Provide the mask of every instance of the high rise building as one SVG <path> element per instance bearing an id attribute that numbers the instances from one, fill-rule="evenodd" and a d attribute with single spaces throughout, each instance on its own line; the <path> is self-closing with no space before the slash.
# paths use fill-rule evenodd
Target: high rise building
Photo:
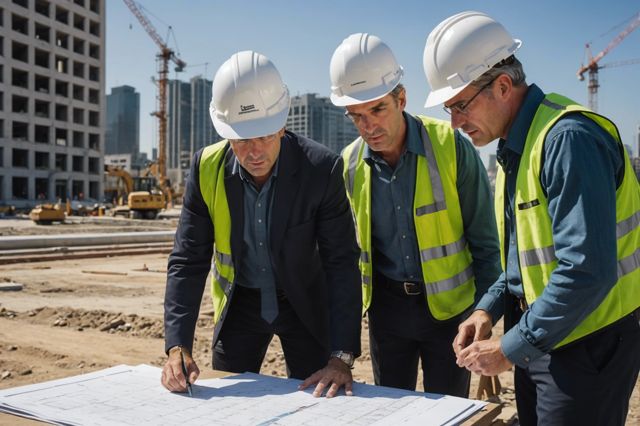
<path id="1" fill-rule="evenodd" d="M 128 154 L 133 165 L 139 164 L 139 140 L 140 134 L 139 130 L 140 114 L 140 94 L 131 86 L 124 85 L 117 87 L 113 87 L 110 94 L 106 96 L 107 104 L 107 119 L 105 139 L 105 154 L 111 155 Z"/>
<path id="2" fill-rule="evenodd" d="M 212 81 L 197 75 L 188 82 L 177 80 L 169 80 L 168 84 L 167 131 L 167 172 L 172 181 L 182 182 L 185 174 L 189 169 L 192 157 L 199 149 L 220 140 L 214 128 L 209 115 L 209 105 L 211 98 Z"/>
<path id="3" fill-rule="evenodd" d="M 0 200 L 22 207 L 28 207 L 38 199 L 54 200 L 59 198 L 88 196 L 94 198 L 101 198 L 103 186 L 104 85 L 105 43 L 105 6 L 103 0 L 15 0 L 2 2 L 0 6 Z"/>
<path id="4" fill-rule="evenodd" d="M 335 152 L 339 152 L 360 135 L 350 119 L 344 115 L 344 109 L 333 105 L 327 97 L 319 97 L 314 93 L 291 97 L 291 107 L 286 124 L 287 129 L 300 135 L 305 136 L 325 145 Z"/>

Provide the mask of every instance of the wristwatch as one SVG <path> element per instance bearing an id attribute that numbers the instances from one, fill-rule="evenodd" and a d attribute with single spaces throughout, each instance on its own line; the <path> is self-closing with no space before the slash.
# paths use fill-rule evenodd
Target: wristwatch
<path id="1" fill-rule="evenodd" d="M 333 351 L 331 354 L 331 358 L 335 358 L 339 359 L 346 364 L 349 368 L 353 368 L 353 366 L 355 358 L 353 354 L 354 353 L 338 350 L 340 351 Z"/>

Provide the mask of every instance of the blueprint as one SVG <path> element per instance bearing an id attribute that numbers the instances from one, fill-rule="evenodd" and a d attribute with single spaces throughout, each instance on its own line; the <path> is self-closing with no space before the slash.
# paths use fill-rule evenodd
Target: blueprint
<path id="1" fill-rule="evenodd" d="M 407 391 L 357 383 L 353 386 L 354 396 L 341 395 L 330 399 L 312 397 L 311 390 L 297 391 L 300 380 L 286 379 L 248 373 L 216 379 L 198 380 L 193 386 L 193 396 L 169 392 L 160 385 L 161 368 L 146 365 L 132 366 L 121 365 L 88 374 L 0 391 L 0 411 L 63 425 L 211 425 L 333 425 L 455 425 L 481 409 L 486 403 L 461 398 Z"/>

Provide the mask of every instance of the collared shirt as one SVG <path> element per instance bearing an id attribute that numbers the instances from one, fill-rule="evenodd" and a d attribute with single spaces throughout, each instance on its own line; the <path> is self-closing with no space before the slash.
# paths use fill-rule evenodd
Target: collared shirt
<path id="1" fill-rule="evenodd" d="M 278 162 L 274 165 L 272 173 L 260 189 L 256 186 L 251 175 L 242 167 L 236 157 L 233 165 L 232 174 L 238 174 L 242 181 L 244 189 L 243 203 L 244 207 L 243 246 L 243 256 L 239 263 L 237 282 L 244 287 L 264 289 L 274 289 L 276 285 L 274 271 L 271 260 L 269 245 L 270 215 L 273 199 L 273 195 L 277 180 Z"/>
<path id="2" fill-rule="evenodd" d="M 558 263 L 545 290 L 523 315 L 519 323 L 505 334 L 501 341 L 502 350 L 510 361 L 522 367 L 548 352 L 574 329 L 591 311 L 597 307 L 616 282 L 616 233 L 615 190 L 621 179 L 623 164 L 616 141 L 596 123 L 577 112 L 564 117 L 551 128 L 545 139 L 544 161 L 540 177 L 541 184 L 548 197 L 555 251 Z M 497 158 L 505 173 L 505 237 L 506 270 L 476 307 L 490 312 L 495 322 L 504 314 L 503 298 L 506 291 L 517 297 L 523 297 L 524 293 L 518 259 L 517 240 L 513 210 L 517 173 L 528 132 L 538 107 L 546 95 L 535 85 L 531 85 L 505 140 L 499 141 Z"/>
<path id="3" fill-rule="evenodd" d="M 384 160 L 367 146 L 364 147 L 363 158 L 371 168 L 372 177 L 371 190 L 372 244 L 375 270 L 396 281 L 407 281 L 422 282 L 423 278 L 413 214 L 417 159 L 425 154 L 418 121 L 403 112 L 407 129 L 405 140 L 405 150 L 395 168 L 390 167 Z M 500 274 L 499 253 L 492 202 L 492 197 L 487 174 L 476 151 L 467 139 L 456 131 L 455 136 L 457 164 L 457 178 L 456 183 L 466 237 L 473 259 L 473 268 L 476 280 L 476 302 Z"/>

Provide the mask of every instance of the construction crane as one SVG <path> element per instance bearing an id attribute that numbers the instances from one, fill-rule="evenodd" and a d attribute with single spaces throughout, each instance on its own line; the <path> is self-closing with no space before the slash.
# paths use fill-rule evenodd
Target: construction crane
<path id="1" fill-rule="evenodd" d="M 180 59 L 172 49 L 170 49 L 157 32 L 155 28 L 150 21 L 137 5 L 134 0 L 122 0 L 136 17 L 147 33 L 161 50 L 156 56 L 157 60 L 157 68 L 158 78 L 156 82 L 158 88 L 157 109 L 151 114 L 158 118 L 158 156 L 157 163 L 158 174 L 156 177 L 160 186 L 167 197 L 171 201 L 171 187 L 166 174 L 166 151 L 167 129 L 167 93 L 169 66 L 169 61 L 172 61 L 176 66 L 175 71 L 180 72 L 188 65 Z"/>
<path id="2" fill-rule="evenodd" d="M 577 72 L 577 77 L 581 82 L 585 79 L 584 75 L 587 71 L 589 76 L 588 87 L 588 102 L 590 110 L 597 111 L 597 95 L 599 86 L 598 79 L 598 70 L 602 68 L 623 65 L 627 63 L 619 63 L 600 65 L 598 63 L 601 59 L 620 43 L 623 39 L 636 29 L 640 24 L 640 12 L 632 20 L 630 24 L 607 45 L 607 47 L 595 56 L 591 56 L 591 43 L 586 43 L 586 50 L 588 61 L 587 65 L 582 65 Z"/>

